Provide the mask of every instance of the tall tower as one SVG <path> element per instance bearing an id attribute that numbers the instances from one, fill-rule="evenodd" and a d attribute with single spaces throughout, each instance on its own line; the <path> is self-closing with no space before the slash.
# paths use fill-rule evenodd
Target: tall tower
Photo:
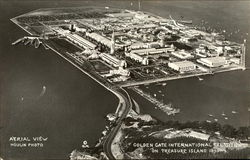
<path id="1" fill-rule="evenodd" d="M 111 41 L 110 52 L 110 54 L 114 54 L 115 48 L 115 35 L 113 30 Z"/>
<path id="2" fill-rule="evenodd" d="M 241 58 L 242 71 L 243 70 L 247 69 L 246 68 L 246 61 L 245 56 L 246 48 L 245 44 L 246 46 L 246 39 L 244 39 L 244 42 L 241 46 L 242 53 Z"/>
<path id="3" fill-rule="evenodd" d="M 141 0 L 138 0 L 138 9 L 140 12 L 141 8 Z"/>
<path id="4" fill-rule="evenodd" d="M 71 23 L 69 27 L 69 29 L 71 32 L 75 32 L 76 28 L 75 30 L 75 24 L 73 23 Z"/>
<path id="5" fill-rule="evenodd" d="M 165 43 L 164 38 L 161 38 L 160 41 L 160 46 L 163 47 L 165 46 Z"/>

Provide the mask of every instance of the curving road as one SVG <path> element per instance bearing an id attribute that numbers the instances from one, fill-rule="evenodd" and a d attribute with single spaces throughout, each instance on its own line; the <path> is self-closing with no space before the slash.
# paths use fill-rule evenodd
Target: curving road
<path id="1" fill-rule="evenodd" d="M 112 153 L 111 146 L 114 139 L 121 126 L 122 122 L 123 119 L 127 116 L 129 112 L 132 108 L 132 101 L 129 95 L 126 90 L 122 88 L 118 88 L 118 89 L 113 90 L 113 94 L 114 92 L 118 98 L 119 98 L 120 102 L 118 107 L 120 107 L 124 108 L 124 110 L 122 114 L 117 121 L 117 125 L 111 130 L 107 137 L 104 141 L 103 146 L 104 151 L 109 159 L 115 159 L 115 158 Z"/>

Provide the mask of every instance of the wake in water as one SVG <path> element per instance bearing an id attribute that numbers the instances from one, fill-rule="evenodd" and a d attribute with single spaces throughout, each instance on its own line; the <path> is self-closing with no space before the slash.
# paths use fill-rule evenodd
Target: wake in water
<path id="1" fill-rule="evenodd" d="M 33 98 L 24 98 L 23 96 L 19 99 L 22 101 L 24 101 L 26 99 L 32 100 L 31 99 L 36 100 L 41 99 L 39 98 L 43 97 L 46 92 L 46 86 L 43 86 L 42 90 L 39 95 L 35 98 L 33 99 Z"/>
<path id="2" fill-rule="evenodd" d="M 43 86 L 43 88 L 41 92 L 37 98 L 41 98 L 46 92 L 46 86 Z"/>

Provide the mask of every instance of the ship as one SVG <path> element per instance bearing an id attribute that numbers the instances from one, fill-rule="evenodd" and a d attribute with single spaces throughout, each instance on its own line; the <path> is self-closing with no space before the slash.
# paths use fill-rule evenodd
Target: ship
<path id="1" fill-rule="evenodd" d="M 232 114 L 236 114 L 237 112 L 236 111 L 232 111 Z"/>
<path id="2" fill-rule="evenodd" d="M 42 89 L 41 93 L 39 94 L 38 98 L 42 97 L 45 93 L 46 91 L 46 86 L 43 86 Z"/>
<path id="3" fill-rule="evenodd" d="M 168 84 L 166 83 L 162 83 L 162 86 L 166 86 Z"/>
<path id="4" fill-rule="evenodd" d="M 197 77 L 199 81 L 203 81 L 204 79 L 200 77 Z"/>
<path id="5" fill-rule="evenodd" d="M 224 112 L 220 115 L 225 116 L 226 116 L 226 114 Z"/>

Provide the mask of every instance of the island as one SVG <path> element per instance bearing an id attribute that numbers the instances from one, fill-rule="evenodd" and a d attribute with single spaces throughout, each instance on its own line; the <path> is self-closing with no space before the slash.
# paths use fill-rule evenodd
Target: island
<path id="1" fill-rule="evenodd" d="M 108 115 L 109 125 L 94 148 L 86 148 L 81 152 L 76 150 L 72 152 L 71 159 L 97 159 L 101 157 L 105 159 L 121 159 L 125 158 L 140 159 L 154 158 L 158 159 L 167 154 L 171 158 L 172 153 L 189 152 L 184 157 L 192 153 L 197 153 L 210 156 L 216 158 L 210 154 L 225 152 L 229 149 L 234 150 L 236 145 L 241 149 L 246 149 L 248 145 L 222 133 L 220 129 L 213 132 L 203 127 L 210 124 L 196 124 L 196 128 L 179 125 L 162 124 L 148 115 L 141 115 L 138 105 L 128 93 L 127 88 L 131 89 L 158 107 L 169 116 L 179 113 L 180 109 L 176 108 L 170 104 L 165 104 L 142 90 L 137 86 L 153 83 L 164 83 L 169 80 L 193 77 L 197 77 L 201 80 L 200 76 L 235 70 L 245 70 L 245 47 L 246 41 L 239 43 L 229 41 L 220 33 L 192 26 L 192 21 L 177 21 L 170 16 L 165 18 L 146 12 L 105 7 L 78 7 L 74 8 L 57 8 L 39 9 L 13 18 L 10 20 L 30 34 L 19 39 L 11 44 L 25 43 L 24 45 L 32 44 L 37 48 L 42 46 L 46 49 L 50 49 L 117 96 L 119 101 L 116 113 Z M 175 144 L 170 151 L 163 146 L 175 141 L 185 140 L 186 144 Z M 216 146 L 211 142 L 222 142 L 234 144 L 230 147 L 226 146 Z M 191 143 L 203 145 L 197 149 L 189 144 Z M 156 145 L 159 140 L 165 143 Z M 141 141 L 148 141 L 142 145 Z M 183 158 L 181 153 L 178 158 Z"/>

